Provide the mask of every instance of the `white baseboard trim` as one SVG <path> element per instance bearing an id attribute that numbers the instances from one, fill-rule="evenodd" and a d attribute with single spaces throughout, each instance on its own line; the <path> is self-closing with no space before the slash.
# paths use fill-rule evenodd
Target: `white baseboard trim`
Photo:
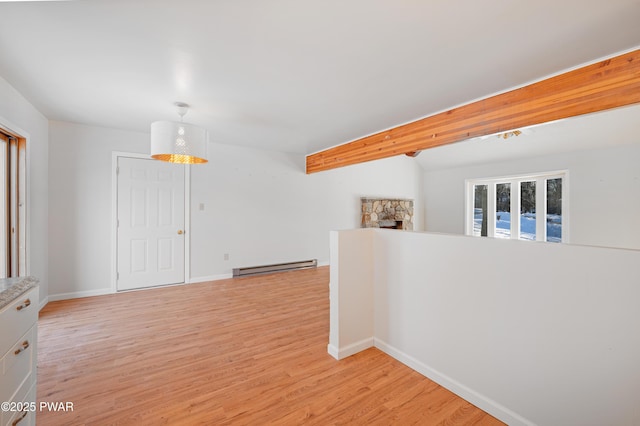
<path id="1" fill-rule="evenodd" d="M 117 293 L 119 291 L 115 291 L 111 288 L 105 288 L 103 289 L 55 294 L 49 296 L 44 304 L 48 303 L 50 301 L 54 301 L 88 297 Z M 232 278 L 232 274 L 219 274 L 221 275 L 216 275 L 204 277 L 196 277 L 189 280 L 188 284 L 219 280 Z M 136 291 L 178 285 L 183 285 L 186 283 L 177 283 L 175 284 L 171 284 L 152 287 L 145 287 L 137 289 L 125 290 L 126 291 Z"/>
<path id="2" fill-rule="evenodd" d="M 214 281 L 233 278 L 233 274 L 231 273 L 227 273 L 229 274 L 222 274 L 209 276 L 199 277 L 193 277 L 189 280 L 189 284 L 196 283 L 198 283 L 210 281 Z"/>
<path id="3" fill-rule="evenodd" d="M 374 346 L 374 339 L 372 336 L 371 338 L 367 338 L 341 348 L 338 348 L 332 345 L 328 345 L 328 353 L 332 356 L 338 360 L 340 360 L 372 347 Z"/>
<path id="4" fill-rule="evenodd" d="M 189 280 L 188 284 L 194 283 L 198 283 L 210 281 L 214 281 L 233 278 L 233 273 L 228 273 L 226 274 L 221 274 L 208 276 L 198 277 L 193 277 Z M 323 266 L 329 266 L 329 261 L 324 261 L 317 264 L 318 267 Z"/>
<path id="5" fill-rule="evenodd" d="M 530 421 L 501 405 L 495 401 L 471 389 L 459 382 L 425 364 L 411 356 L 389 345 L 385 342 L 377 338 L 374 338 L 374 345 L 377 348 L 423 375 L 495 417 L 511 426 L 535 426 L 535 423 Z"/>
<path id="6" fill-rule="evenodd" d="M 48 297 L 41 305 L 40 310 L 50 301 L 54 301 L 78 298 L 110 294 L 115 292 L 110 288 L 106 288 L 104 289 L 56 294 L 55 294 Z M 231 272 L 226 274 L 222 274 L 199 277 L 192 277 L 188 282 L 188 284 L 229 279 L 233 278 L 233 274 Z M 329 266 L 329 261 L 318 264 L 318 266 Z M 372 342 L 369 347 L 373 346 Z"/>
<path id="7" fill-rule="evenodd" d="M 101 289 L 84 291 L 64 293 L 54 294 L 50 294 L 47 299 L 50 301 L 55 301 L 71 299 L 88 297 L 105 295 L 109 294 L 113 294 L 113 291 L 110 287 Z"/>
<path id="8" fill-rule="evenodd" d="M 339 360 L 339 351 L 337 347 L 333 345 L 329 344 L 328 343 L 327 350 L 328 352 L 331 356 L 337 360 Z"/>
<path id="9" fill-rule="evenodd" d="M 39 309 L 38 311 L 42 310 L 48 303 L 49 302 L 49 298 L 48 295 L 45 299 L 40 302 Z"/>

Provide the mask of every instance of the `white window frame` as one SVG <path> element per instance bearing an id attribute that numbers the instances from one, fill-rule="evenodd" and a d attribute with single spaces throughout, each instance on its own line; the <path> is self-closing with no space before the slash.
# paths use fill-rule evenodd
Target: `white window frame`
<path id="1" fill-rule="evenodd" d="M 496 185 L 507 183 L 511 185 L 511 220 L 510 239 L 520 239 L 520 198 L 521 182 L 536 181 L 536 211 L 542 213 L 536 215 L 536 241 L 547 241 L 546 233 L 547 191 L 546 180 L 562 178 L 562 216 L 561 243 L 569 243 L 569 170 L 563 170 L 557 171 L 529 174 L 484 178 L 465 179 L 465 234 L 472 236 L 474 231 L 474 189 L 476 185 L 487 185 L 487 213 L 490 219 L 487 223 L 487 236 L 495 238 L 496 224 Z"/>

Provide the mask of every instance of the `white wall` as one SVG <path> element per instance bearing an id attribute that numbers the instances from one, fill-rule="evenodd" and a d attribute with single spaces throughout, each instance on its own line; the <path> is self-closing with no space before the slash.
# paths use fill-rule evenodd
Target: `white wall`
<path id="1" fill-rule="evenodd" d="M 112 216 L 111 197 L 112 151 L 149 153 L 149 134 L 52 121 L 49 130 L 50 146 L 49 191 L 50 197 L 49 216 L 50 240 L 50 294 L 56 299 L 82 295 L 102 294 L 109 291 L 111 284 L 111 242 Z"/>
<path id="2" fill-rule="evenodd" d="M 233 267 L 239 267 L 316 258 L 321 262 L 329 262 L 329 230 L 356 227 L 360 224 L 360 196 L 389 196 L 414 199 L 417 206 L 414 219 L 419 230 L 424 220 L 422 212 L 422 171 L 413 159 L 404 156 L 312 175 L 304 174 L 304 156 L 217 144 L 209 144 L 209 164 L 192 166 L 191 183 L 191 281 L 207 280 L 230 275 Z M 108 292 L 110 286 L 111 238 L 111 151 L 148 152 L 149 134 L 58 122 L 50 122 L 51 155 L 50 186 L 51 201 L 50 208 L 51 293 L 60 298 Z M 223 260 L 227 252 L 230 260 Z"/>
<path id="3" fill-rule="evenodd" d="M 0 76 L 0 124 L 19 133 L 27 132 L 28 168 L 27 184 L 30 191 L 27 203 L 27 237 L 28 263 L 29 273 L 40 280 L 40 296 L 41 302 L 45 301 L 49 290 L 48 269 L 48 158 L 49 151 L 48 130 L 48 121 L 37 109 Z"/>
<path id="4" fill-rule="evenodd" d="M 604 149 L 588 150 L 565 154 L 437 171 L 424 172 L 425 204 L 425 227 L 426 231 L 460 234 L 464 234 L 464 203 L 465 179 L 512 175 L 559 170 L 569 170 L 569 199 L 570 211 L 568 219 L 570 243 L 575 244 L 640 249 L 640 224 L 637 219 L 640 215 L 640 144 L 635 144 Z"/>
<path id="5" fill-rule="evenodd" d="M 335 229 L 347 229 L 360 227 L 361 196 L 389 196 L 415 199 L 418 207 L 422 207 L 422 171 L 413 159 L 403 156 L 310 175 L 304 174 L 304 156 L 299 155 L 212 144 L 209 163 L 192 169 L 192 276 L 196 279 L 231 273 L 232 268 L 316 258 L 324 263 L 329 261 L 329 231 Z M 414 220 L 420 230 L 423 221 L 422 208 L 418 208 Z M 229 253 L 229 261 L 224 260 L 224 253 Z M 204 210 L 200 210 L 200 204 L 204 204 Z"/>
<path id="6" fill-rule="evenodd" d="M 637 267 L 640 262 L 640 251 L 434 234 L 400 232 L 388 230 L 360 230 L 340 239 L 339 251 L 356 250 L 373 235 L 374 252 L 371 262 L 332 263 L 331 268 L 339 268 L 339 291 L 342 296 L 342 287 L 363 287 L 362 280 L 372 274 L 365 268 L 373 268 L 374 312 L 374 345 L 509 424 L 572 425 L 640 424 L 640 335 L 637 331 L 640 318 L 637 302 L 640 298 L 640 282 Z M 360 327 L 362 332 L 370 330 L 369 314 L 356 319 L 339 318 L 339 327 Z M 362 312 L 366 299 L 340 298 L 340 312 L 349 308 L 349 303 Z"/>
<path id="7" fill-rule="evenodd" d="M 331 259 L 331 265 L 350 265 L 342 268 L 334 267 L 330 268 L 330 328 L 328 352 L 337 359 L 345 358 L 373 345 L 374 327 L 374 311 L 373 276 L 373 243 L 375 235 L 372 228 L 367 230 L 331 231 L 330 235 Z M 351 285 L 340 285 L 340 283 L 348 283 Z"/>

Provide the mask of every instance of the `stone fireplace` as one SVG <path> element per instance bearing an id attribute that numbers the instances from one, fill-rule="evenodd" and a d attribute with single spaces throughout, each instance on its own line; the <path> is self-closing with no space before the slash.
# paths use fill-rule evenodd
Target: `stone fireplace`
<path id="1" fill-rule="evenodd" d="M 413 230 L 413 200 L 399 199 L 365 198 L 361 198 L 362 209 L 361 228 L 384 228 L 408 230 Z"/>

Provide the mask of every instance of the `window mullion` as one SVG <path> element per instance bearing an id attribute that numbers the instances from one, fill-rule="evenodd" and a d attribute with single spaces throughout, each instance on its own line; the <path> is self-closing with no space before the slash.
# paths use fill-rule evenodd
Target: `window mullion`
<path id="1" fill-rule="evenodd" d="M 546 182 L 546 178 L 537 178 L 536 181 L 536 241 L 546 241 L 546 213 L 547 209 Z"/>
<path id="2" fill-rule="evenodd" d="M 562 176 L 562 203 L 561 201 L 562 209 L 562 217 L 561 240 L 562 243 L 569 243 L 569 223 L 568 219 L 570 210 L 569 209 L 568 184 L 569 185 L 567 174 L 566 176 Z"/>
<path id="3" fill-rule="evenodd" d="M 487 236 L 492 237 L 496 237 L 496 184 L 497 183 L 493 182 L 488 183 L 487 192 L 488 192 L 487 197 Z"/>
<path id="4" fill-rule="evenodd" d="M 520 181 L 511 181 L 511 201 L 510 205 L 511 211 L 511 239 L 519 239 L 520 235 L 520 212 L 521 200 Z"/>
<path id="5" fill-rule="evenodd" d="M 465 235 L 473 235 L 474 225 L 474 195 L 475 183 L 472 181 L 467 181 L 466 186 L 466 204 L 465 227 Z"/>

